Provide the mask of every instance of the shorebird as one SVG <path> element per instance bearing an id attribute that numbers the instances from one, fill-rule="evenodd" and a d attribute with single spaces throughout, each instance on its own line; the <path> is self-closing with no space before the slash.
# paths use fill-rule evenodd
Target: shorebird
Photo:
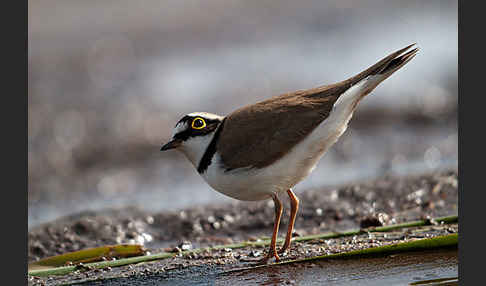
<path id="1" fill-rule="evenodd" d="M 279 262 L 279 253 L 285 252 L 290 246 L 294 224 L 299 204 L 299 200 L 292 191 L 293 187 L 311 173 L 320 159 L 345 131 L 359 102 L 378 85 L 412 59 L 419 50 L 412 44 L 389 55 L 364 71 L 343 81 L 306 90 L 301 90 L 280 95 L 240 108 L 225 116 L 204 112 L 196 112 L 185 115 L 175 125 L 172 138 L 161 150 L 177 149 L 185 155 L 208 184 L 217 191 L 238 200 L 253 201 L 273 199 L 275 211 L 273 232 L 268 253 L 261 261 L 264 262 L 273 257 Z M 291 203 L 291 212 L 285 242 L 278 252 L 276 246 L 279 226 L 283 208 L 279 195 L 286 192 Z"/>

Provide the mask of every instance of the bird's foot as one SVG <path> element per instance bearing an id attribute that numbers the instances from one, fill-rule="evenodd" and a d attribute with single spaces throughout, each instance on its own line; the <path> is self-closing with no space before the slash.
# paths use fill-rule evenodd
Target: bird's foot
<path id="1" fill-rule="evenodd" d="M 277 253 L 280 254 L 281 254 L 285 253 L 288 249 L 290 245 L 284 245 L 283 247 L 279 249 Z"/>
<path id="2" fill-rule="evenodd" d="M 261 259 L 256 262 L 259 264 L 266 264 L 270 259 L 275 258 L 275 261 L 278 262 L 280 261 L 280 258 L 276 251 L 270 251 L 268 254 Z"/>
<path id="3" fill-rule="evenodd" d="M 257 259 L 250 259 L 246 258 L 239 261 L 250 262 L 255 262 L 256 265 L 266 264 L 270 259 L 275 258 L 275 261 L 278 262 L 280 261 L 280 258 L 276 251 L 270 251 L 270 252 L 266 254 L 263 258 Z"/>

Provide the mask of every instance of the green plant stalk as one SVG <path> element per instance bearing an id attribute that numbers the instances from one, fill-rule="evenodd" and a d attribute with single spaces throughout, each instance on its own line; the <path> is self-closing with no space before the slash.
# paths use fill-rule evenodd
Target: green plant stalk
<path id="1" fill-rule="evenodd" d="M 299 237 L 294 238 L 294 241 L 305 241 L 317 239 L 328 239 L 346 236 L 351 236 L 371 232 L 385 232 L 403 228 L 430 225 L 430 220 L 420 220 L 411 222 L 387 226 L 372 228 L 364 230 L 360 229 L 339 233 L 329 233 Z M 127 258 L 111 261 L 105 261 L 85 264 L 86 267 L 98 268 L 115 267 L 164 259 L 176 256 L 179 253 L 160 253 L 150 255 Z M 248 247 L 260 247 L 269 245 L 270 241 L 266 240 L 261 241 L 249 242 L 250 241 L 234 244 L 222 245 L 185 251 L 180 253 L 182 255 L 187 255 L 209 251 L 228 248 L 233 249 Z M 44 269 L 28 271 L 28 275 L 34 276 L 65 275 L 81 268 L 79 267 L 80 266 L 66 266 L 49 269 Z M 458 215 L 454 216 L 449 216 L 432 219 L 438 223 L 445 223 L 445 224 L 458 222 Z M 282 242 L 283 238 L 277 241 Z"/>
<path id="2" fill-rule="evenodd" d="M 325 255 L 292 260 L 283 261 L 270 264 L 256 265 L 250 267 L 246 267 L 234 269 L 223 272 L 224 274 L 248 270 L 274 266 L 322 260 L 337 259 L 347 259 L 361 257 L 383 256 L 403 252 L 408 252 L 422 250 L 427 250 L 440 248 L 453 247 L 458 245 L 458 233 L 450 234 L 431 238 L 421 239 L 404 242 L 376 247 L 339 253 Z"/>
<path id="3" fill-rule="evenodd" d="M 90 248 L 45 258 L 28 265 L 29 270 L 34 270 L 65 266 L 69 262 L 73 263 L 82 262 L 86 263 L 91 262 L 100 261 L 102 256 L 108 258 L 115 257 L 120 258 L 127 257 L 140 256 L 144 254 L 144 250 L 142 245 L 132 244 L 120 244 L 118 245 L 108 245 L 100 247 Z"/>
<path id="4" fill-rule="evenodd" d="M 327 259 L 359 257 L 363 256 L 384 255 L 392 254 L 407 251 L 414 251 L 447 247 L 457 246 L 458 242 L 458 236 L 457 232 L 452 234 L 438 236 L 430 238 L 420 239 L 410 241 L 370 248 L 326 255 L 294 260 L 284 261 L 281 264 L 319 260 Z"/>
<path id="5" fill-rule="evenodd" d="M 421 220 L 392 225 L 371 228 L 365 229 L 357 229 L 344 232 L 340 233 L 331 233 L 312 235 L 294 238 L 293 241 L 306 241 L 316 239 L 328 239 L 348 236 L 352 236 L 366 233 L 377 232 L 386 232 L 409 227 L 414 227 L 430 225 L 432 220 L 438 223 L 442 223 L 447 224 L 454 223 L 458 222 L 458 216 L 456 215 L 452 216 L 441 217 L 429 220 Z"/>

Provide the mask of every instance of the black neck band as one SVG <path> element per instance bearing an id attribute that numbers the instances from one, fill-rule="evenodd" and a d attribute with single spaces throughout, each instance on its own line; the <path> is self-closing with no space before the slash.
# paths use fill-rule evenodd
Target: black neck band
<path id="1" fill-rule="evenodd" d="M 225 117 L 216 131 L 210 143 L 204 153 L 199 163 L 197 170 L 200 174 L 204 173 L 207 169 L 211 163 L 213 157 L 216 151 L 216 147 L 219 137 L 220 134 L 224 126 L 225 121 Z"/>

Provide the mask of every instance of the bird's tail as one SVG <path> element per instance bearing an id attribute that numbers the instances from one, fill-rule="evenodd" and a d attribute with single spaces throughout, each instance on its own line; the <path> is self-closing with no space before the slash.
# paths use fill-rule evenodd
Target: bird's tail
<path id="1" fill-rule="evenodd" d="M 413 47 L 417 45 L 414 43 L 389 55 L 359 74 L 350 78 L 346 80 L 347 84 L 353 85 L 358 82 L 370 76 L 376 75 L 380 75 L 380 82 L 388 78 L 392 74 L 402 67 L 412 59 L 417 53 L 419 49 L 418 47 L 411 49 Z"/>
<path id="2" fill-rule="evenodd" d="M 337 100 L 343 93 L 354 85 L 366 79 L 366 83 L 363 87 L 363 92 L 361 97 L 363 97 L 369 93 L 379 84 L 411 60 L 417 53 L 419 49 L 416 47 L 412 49 L 416 44 L 414 43 L 404 48 L 392 53 L 364 71 L 352 77 L 340 82 L 315 88 L 299 92 L 302 96 L 314 98 L 327 98 L 331 96 L 333 101 Z"/>
<path id="3" fill-rule="evenodd" d="M 410 49 L 417 44 L 414 43 L 389 55 L 364 71 L 335 85 L 343 90 L 343 92 L 359 82 L 363 81 L 362 92 L 360 96 L 360 99 L 370 93 L 373 89 L 412 59 L 417 53 L 419 49 L 417 47 Z"/>

